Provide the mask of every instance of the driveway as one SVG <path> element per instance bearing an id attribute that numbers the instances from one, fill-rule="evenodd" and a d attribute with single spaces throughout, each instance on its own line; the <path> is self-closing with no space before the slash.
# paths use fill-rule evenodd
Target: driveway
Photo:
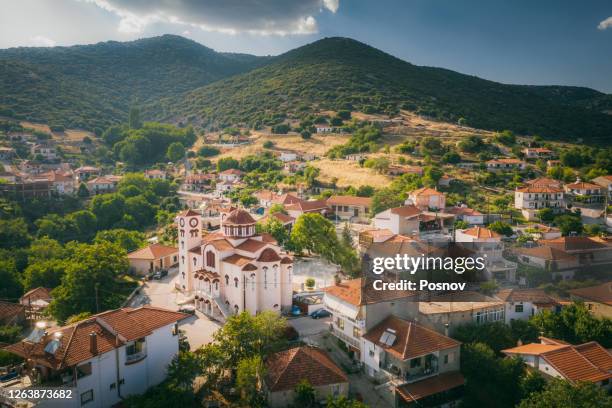
<path id="1" fill-rule="evenodd" d="M 175 289 L 175 282 L 178 278 L 178 267 L 170 270 L 169 275 L 160 280 L 155 280 L 147 281 L 142 288 L 139 295 L 135 296 L 130 303 L 129 307 L 138 307 L 147 304 L 152 306 L 164 308 L 172 310 L 178 310 L 181 302 L 185 300 L 185 296 Z M 184 331 L 192 351 L 197 348 L 212 341 L 212 335 L 221 327 L 220 323 L 211 320 L 200 312 L 196 312 L 196 314 L 180 322 L 180 330 Z"/>

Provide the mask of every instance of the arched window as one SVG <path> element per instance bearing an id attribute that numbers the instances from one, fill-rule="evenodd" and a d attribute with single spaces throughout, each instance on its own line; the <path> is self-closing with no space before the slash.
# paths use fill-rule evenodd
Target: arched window
<path id="1" fill-rule="evenodd" d="M 253 292 L 255 289 L 255 279 L 256 275 L 254 274 L 255 273 L 251 274 L 251 286 Z"/>
<path id="2" fill-rule="evenodd" d="M 278 265 L 273 265 L 273 272 L 274 286 L 275 288 L 278 287 Z"/>
<path id="3" fill-rule="evenodd" d="M 229 276 L 227 275 L 225 275 L 226 286 L 229 285 Z"/>
<path id="4" fill-rule="evenodd" d="M 197 258 L 195 257 L 193 257 L 193 262 L 194 268 L 196 266 L 197 262 Z"/>
<path id="5" fill-rule="evenodd" d="M 238 305 L 236 305 L 234 306 L 235 314 L 238 314 L 239 313 L 239 309 Z"/>
<path id="6" fill-rule="evenodd" d="M 267 275 L 268 267 L 265 266 L 262 268 L 264 272 L 264 289 L 267 289 Z"/>
<path id="7" fill-rule="evenodd" d="M 238 288 L 238 284 L 239 280 L 238 278 L 234 278 L 235 289 L 236 288 Z"/>
<path id="8" fill-rule="evenodd" d="M 184 241 L 181 241 L 181 248 L 184 249 Z"/>
<path id="9" fill-rule="evenodd" d="M 181 256 L 181 263 L 184 264 L 185 262 L 185 256 Z"/>
<path id="10" fill-rule="evenodd" d="M 206 266 L 209 267 L 214 268 L 215 266 L 215 253 L 209 250 L 209 251 L 206 252 Z"/>
<path id="11" fill-rule="evenodd" d="M 218 290 L 219 288 L 218 285 L 218 280 L 216 280 L 215 283 L 215 290 L 219 291 Z"/>

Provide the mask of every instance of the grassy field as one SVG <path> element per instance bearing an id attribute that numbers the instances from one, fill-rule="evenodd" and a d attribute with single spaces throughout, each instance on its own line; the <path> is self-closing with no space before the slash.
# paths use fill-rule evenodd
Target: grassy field
<path id="1" fill-rule="evenodd" d="M 358 163 L 353 161 L 339 160 L 322 159 L 311 162 L 311 165 L 320 169 L 320 174 L 319 179 L 324 182 L 328 182 L 335 178 L 337 179 L 337 186 L 342 187 L 368 185 L 378 188 L 387 186 L 392 181 L 391 177 L 376 173 L 371 169 L 360 167 Z"/>

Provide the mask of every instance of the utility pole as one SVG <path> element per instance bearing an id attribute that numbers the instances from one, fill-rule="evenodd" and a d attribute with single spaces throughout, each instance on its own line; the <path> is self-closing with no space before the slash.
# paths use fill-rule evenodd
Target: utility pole
<path id="1" fill-rule="evenodd" d="M 98 295 L 99 283 L 96 283 L 95 286 L 95 297 L 96 313 L 99 313 L 99 300 Z"/>

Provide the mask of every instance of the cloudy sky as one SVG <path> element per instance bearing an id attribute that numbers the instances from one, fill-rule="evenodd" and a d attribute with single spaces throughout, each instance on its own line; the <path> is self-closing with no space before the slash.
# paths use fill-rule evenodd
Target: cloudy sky
<path id="1" fill-rule="evenodd" d="M 261 55 L 275 55 L 323 37 L 346 36 L 360 40 L 415 64 L 443 67 L 506 83 L 579 85 L 612 93 L 612 0 L 271 0 L 3 0 L 0 4 L 0 47 L 70 45 L 112 40 L 124 41 L 170 33 L 188 37 L 219 51 L 243 52 Z"/>

